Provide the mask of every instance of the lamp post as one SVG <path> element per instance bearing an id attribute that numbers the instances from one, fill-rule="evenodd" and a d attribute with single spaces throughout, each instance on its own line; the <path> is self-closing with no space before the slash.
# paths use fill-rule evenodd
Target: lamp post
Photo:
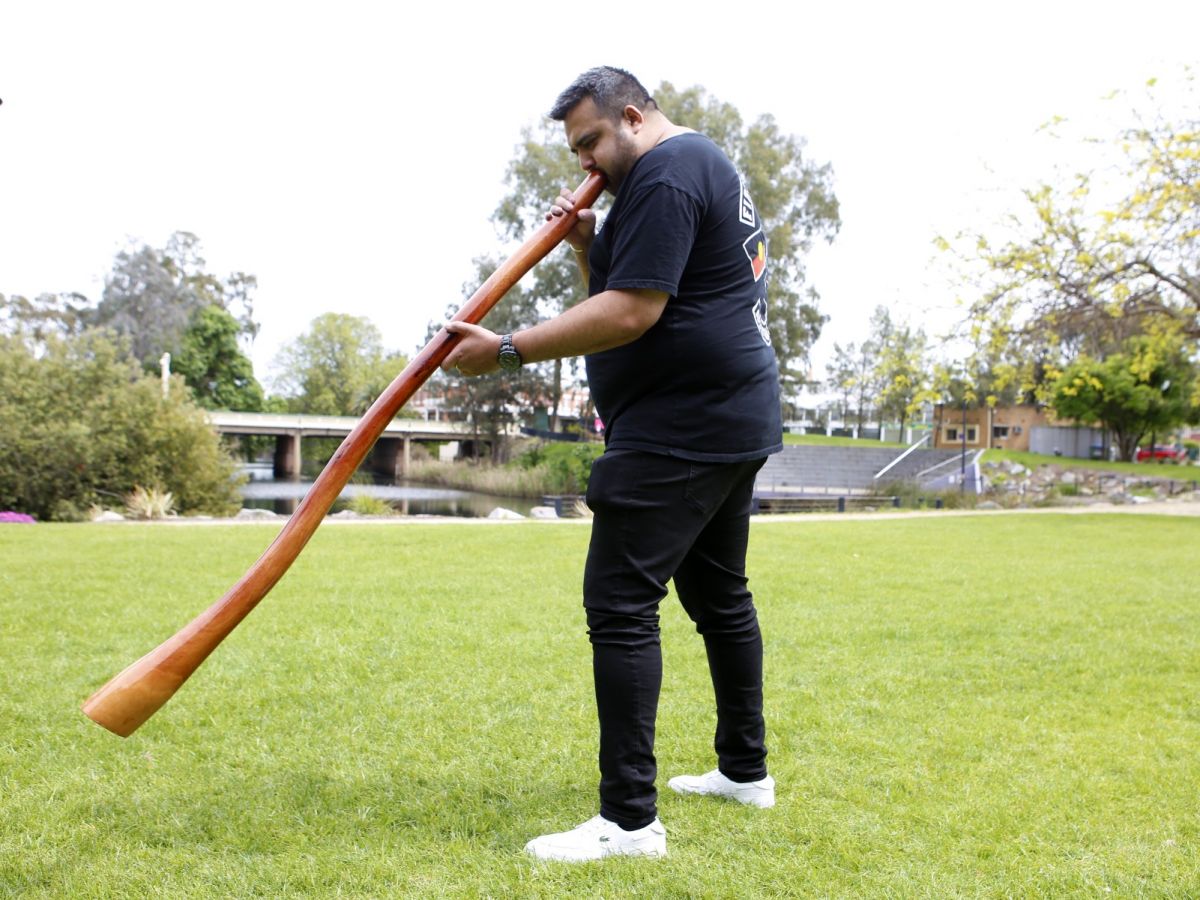
<path id="1" fill-rule="evenodd" d="M 966 469 L 965 465 L 967 438 L 967 402 L 965 385 L 964 385 L 962 400 L 961 454 L 960 467 L 960 493 L 965 493 L 965 479 Z"/>
<path id="2" fill-rule="evenodd" d="M 165 400 L 168 396 L 169 388 L 170 363 L 171 357 L 169 352 L 164 352 L 160 360 L 162 395 Z"/>

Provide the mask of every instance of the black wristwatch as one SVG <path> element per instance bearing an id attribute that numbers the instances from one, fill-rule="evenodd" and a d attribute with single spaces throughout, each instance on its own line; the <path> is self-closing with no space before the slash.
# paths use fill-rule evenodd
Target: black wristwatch
<path id="1" fill-rule="evenodd" d="M 501 337 L 497 360 L 499 365 L 503 370 L 511 372 L 520 368 L 523 362 L 521 356 L 514 346 L 511 334 L 506 334 Z"/>

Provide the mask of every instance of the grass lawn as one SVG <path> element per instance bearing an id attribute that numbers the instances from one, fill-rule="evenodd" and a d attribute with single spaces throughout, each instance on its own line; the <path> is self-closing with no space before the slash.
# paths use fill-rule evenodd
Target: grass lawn
<path id="1" fill-rule="evenodd" d="M 572 826 L 595 813 L 594 711 L 578 584 L 588 528 L 576 523 L 326 526 L 275 590 L 168 704 L 130 739 L 121 740 L 83 718 L 78 704 L 108 677 L 167 637 L 226 590 L 270 541 L 274 527 L 0 526 L 0 896 L 43 897 L 986 897 L 1190 897 L 1200 892 L 1200 518 L 1042 514 L 993 517 L 755 523 L 750 564 L 766 639 L 770 769 L 779 782 L 779 805 L 769 812 L 666 792 L 659 800 L 671 856 L 576 866 L 531 863 L 521 852 L 529 836 Z M 665 674 L 657 747 L 662 778 L 711 767 L 711 695 L 701 642 L 673 600 L 663 607 Z"/>
<path id="2" fill-rule="evenodd" d="M 785 445 L 843 446 L 869 448 L 905 448 L 909 445 L 899 442 L 887 442 L 876 440 L 837 436 L 792 434 L 784 432 L 783 441 Z"/>
<path id="3" fill-rule="evenodd" d="M 1079 459 L 1012 450 L 988 449 L 982 458 L 984 462 L 1013 461 L 1035 470 L 1039 465 L 1052 465 L 1064 468 L 1100 470 L 1150 478 L 1165 478 L 1187 481 L 1200 480 L 1200 469 L 1192 465 L 1182 465 L 1171 463 L 1144 462 L 1140 463 L 1102 460 Z"/>

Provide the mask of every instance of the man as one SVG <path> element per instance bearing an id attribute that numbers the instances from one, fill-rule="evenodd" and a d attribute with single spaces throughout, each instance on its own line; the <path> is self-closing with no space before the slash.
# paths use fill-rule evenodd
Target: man
<path id="1" fill-rule="evenodd" d="M 600 726 L 600 814 L 571 831 L 535 838 L 525 848 L 537 858 L 578 861 L 613 855 L 665 855 L 665 830 L 657 818 L 653 742 L 662 670 L 657 609 L 670 580 L 704 640 L 716 696 L 718 768 L 704 775 L 676 777 L 668 785 L 679 793 L 717 795 L 764 808 L 774 805 L 774 780 L 767 774 L 762 711 L 762 640 L 744 569 L 754 477 L 767 455 L 782 449 L 778 375 L 766 323 L 766 243 L 753 203 L 733 165 L 708 138 L 670 122 L 632 74 L 603 66 L 584 73 L 559 96 L 550 117 L 563 122 L 568 145 L 586 171 L 602 171 L 615 200 L 599 232 L 593 211 L 583 209 L 568 238 L 589 289 L 588 299 L 550 320 L 505 337 L 463 322 L 446 326 L 463 337 L 443 366 L 471 375 L 573 355 L 585 354 L 590 389 L 606 430 L 606 450 L 593 466 L 586 499 L 595 516 L 583 582 Z M 573 211 L 573 197 L 564 190 L 547 217 Z"/>

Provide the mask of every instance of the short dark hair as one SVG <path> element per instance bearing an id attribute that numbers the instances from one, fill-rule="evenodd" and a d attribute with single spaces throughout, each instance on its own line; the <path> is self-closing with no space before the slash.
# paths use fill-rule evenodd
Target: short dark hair
<path id="1" fill-rule="evenodd" d="M 639 109 L 656 109 L 657 105 L 641 83 L 628 71 L 608 66 L 601 66 L 587 70 L 576 78 L 571 85 L 561 92 L 549 114 L 550 118 L 556 121 L 563 121 L 573 108 L 585 99 L 591 98 L 599 111 L 614 121 L 620 119 L 626 106 L 632 105 Z"/>

